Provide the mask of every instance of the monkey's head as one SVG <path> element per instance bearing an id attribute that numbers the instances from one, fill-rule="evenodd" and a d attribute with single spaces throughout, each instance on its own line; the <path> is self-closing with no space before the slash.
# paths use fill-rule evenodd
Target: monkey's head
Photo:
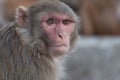
<path id="1" fill-rule="evenodd" d="M 77 38 L 79 21 L 78 18 L 72 9 L 68 6 L 62 2 L 55 0 L 43 0 L 45 1 L 40 1 L 34 4 L 28 8 L 19 7 L 17 12 L 17 23 L 21 28 L 25 28 L 25 29 L 29 30 L 30 34 L 32 38 L 31 42 L 32 41 L 36 41 L 39 40 L 39 39 L 43 41 L 47 49 L 46 50 L 48 49 L 48 52 L 54 56 L 58 56 L 63 54 L 71 50 L 76 39 Z"/>

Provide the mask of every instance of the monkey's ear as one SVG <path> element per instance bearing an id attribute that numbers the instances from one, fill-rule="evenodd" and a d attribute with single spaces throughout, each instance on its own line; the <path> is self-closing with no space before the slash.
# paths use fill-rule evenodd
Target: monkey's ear
<path id="1" fill-rule="evenodd" d="M 25 21 L 26 16 L 27 18 L 27 8 L 23 7 L 24 6 L 20 6 L 17 8 L 16 15 L 16 20 L 19 26 L 20 25 L 22 27 L 24 27 Z"/>

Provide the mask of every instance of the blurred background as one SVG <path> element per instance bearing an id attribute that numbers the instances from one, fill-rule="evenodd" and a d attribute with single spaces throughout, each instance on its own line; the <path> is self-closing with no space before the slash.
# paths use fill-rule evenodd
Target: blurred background
<path id="1" fill-rule="evenodd" d="M 80 38 L 78 38 L 75 49 L 71 52 L 67 60 L 67 62 L 65 65 L 67 74 L 63 80 L 120 80 L 120 0 L 60 0 L 62 1 L 69 5 L 76 13 L 80 18 L 81 20 L 80 32 L 79 33 Z M 28 7 L 30 5 L 34 2 L 39 1 L 37 0 L 0 0 L 0 26 L 2 26 L 14 20 L 15 15 L 15 11 L 18 6 L 21 5 Z"/>

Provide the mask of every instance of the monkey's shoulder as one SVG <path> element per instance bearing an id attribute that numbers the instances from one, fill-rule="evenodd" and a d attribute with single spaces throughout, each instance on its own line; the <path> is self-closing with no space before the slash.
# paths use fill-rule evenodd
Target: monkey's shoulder
<path id="1" fill-rule="evenodd" d="M 19 41 L 16 39 L 18 39 L 18 35 L 16 35 L 15 28 L 15 24 L 16 23 L 12 22 L 10 23 L 9 23 L 5 25 L 1 28 L 0 29 L 0 45 L 3 44 L 10 44 L 15 41 Z"/>
<path id="2" fill-rule="evenodd" d="M 5 25 L 0 28 L 0 32 L 3 31 L 7 30 L 11 28 L 15 27 L 16 22 L 15 24 L 15 22 L 11 22 Z"/>

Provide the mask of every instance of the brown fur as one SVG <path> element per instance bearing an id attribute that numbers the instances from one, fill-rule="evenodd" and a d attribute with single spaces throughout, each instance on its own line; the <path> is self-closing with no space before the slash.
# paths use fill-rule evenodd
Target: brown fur
<path id="1" fill-rule="evenodd" d="M 119 22 L 119 18 L 117 14 L 117 10 L 119 1 L 113 0 L 83 0 L 83 4 L 81 9 L 80 10 L 80 14 L 82 19 L 83 29 L 83 34 L 88 35 L 120 35 L 119 24 L 120 26 Z"/>

